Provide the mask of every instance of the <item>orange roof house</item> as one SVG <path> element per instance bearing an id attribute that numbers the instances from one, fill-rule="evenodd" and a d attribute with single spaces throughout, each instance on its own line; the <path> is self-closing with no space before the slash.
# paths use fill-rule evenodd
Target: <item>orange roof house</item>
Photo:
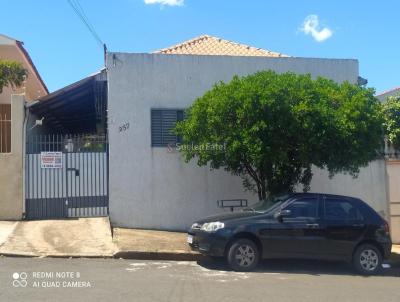
<path id="1" fill-rule="evenodd" d="M 388 90 L 385 91 L 377 95 L 377 98 L 381 101 L 386 101 L 388 97 L 395 96 L 400 96 L 400 87 L 395 87 L 395 88 Z"/>
<path id="2" fill-rule="evenodd" d="M 0 34 L 0 60 L 8 60 L 20 62 L 23 66 L 28 72 L 27 78 L 22 87 L 14 89 L 9 87 L 5 87 L 0 95 L 0 104 L 9 104 L 11 101 L 11 94 L 16 94 L 25 93 L 25 100 L 30 101 L 38 98 L 48 94 L 48 90 L 37 70 L 29 55 L 23 46 L 23 42 L 19 41 L 7 36 Z"/>

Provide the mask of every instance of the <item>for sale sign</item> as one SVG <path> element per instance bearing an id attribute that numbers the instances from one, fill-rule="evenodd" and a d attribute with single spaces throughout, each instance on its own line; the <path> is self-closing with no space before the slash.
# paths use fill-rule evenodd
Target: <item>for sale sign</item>
<path id="1" fill-rule="evenodd" d="M 62 168 L 62 152 L 41 152 L 40 158 L 41 156 L 41 167 L 42 169 L 47 168 Z"/>

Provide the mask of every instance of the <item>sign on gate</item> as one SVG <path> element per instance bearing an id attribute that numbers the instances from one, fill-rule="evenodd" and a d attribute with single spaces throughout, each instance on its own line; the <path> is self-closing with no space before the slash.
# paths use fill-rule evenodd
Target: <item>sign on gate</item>
<path id="1" fill-rule="evenodd" d="M 42 169 L 49 168 L 53 168 L 58 169 L 62 168 L 62 152 L 41 152 L 40 156 L 41 160 L 41 167 Z"/>

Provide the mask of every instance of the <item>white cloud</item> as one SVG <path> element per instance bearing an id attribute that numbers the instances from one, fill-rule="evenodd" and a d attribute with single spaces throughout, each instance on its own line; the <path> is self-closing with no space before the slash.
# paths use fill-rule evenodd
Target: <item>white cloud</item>
<path id="1" fill-rule="evenodd" d="M 144 0 L 144 3 L 147 4 L 159 4 L 163 6 L 165 5 L 174 6 L 182 6 L 184 4 L 184 0 Z"/>
<path id="2" fill-rule="evenodd" d="M 305 18 L 305 19 L 300 30 L 304 32 L 306 35 L 310 35 L 318 42 L 322 42 L 326 40 L 332 36 L 333 32 L 330 28 L 326 27 L 320 29 L 319 23 L 319 19 L 317 15 L 310 15 Z"/>

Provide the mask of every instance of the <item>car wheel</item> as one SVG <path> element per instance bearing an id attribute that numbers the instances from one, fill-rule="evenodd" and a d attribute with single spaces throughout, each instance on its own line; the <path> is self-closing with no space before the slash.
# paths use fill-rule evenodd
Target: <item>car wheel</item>
<path id="1" fill-rule="evenodd" d="M 382 266 L 382 257 L 381 253 L 375 246 L 368 244 L 363 244 L 357 248 L 354 254 L 353 260 L 353 264 L 355 268 L 360 274 L 367 275 L 373 275 L 377 274 L 380 270 Z"/>
<path id="2" fill-rule="evenodd" d="M 227 255 L 227 260 L 231 268 L 236 271 L 250 271 L 254 269 L 257 265 L 259 260 L 259 251 L 257 247 L 252 240 L 245 239 L 238 239 L 233 242 L 230 246 Z"/>

